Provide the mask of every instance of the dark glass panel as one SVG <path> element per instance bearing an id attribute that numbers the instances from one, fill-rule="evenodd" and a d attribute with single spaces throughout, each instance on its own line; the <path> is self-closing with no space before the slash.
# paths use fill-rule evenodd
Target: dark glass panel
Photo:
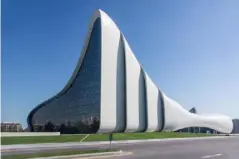
<path id="1" fill-rule="evenodd" d="M 165 118 L 164 114 L 165 116 L 164 106 L 164 102 L 162 93 L 159 89 L 158 92 L 159 92 L 158 101 L 158 117 L 159 127 L 159 131 L 163 131 L 165 122 Z"/>
<path id="2" fill-rule="evenodd" d="M 95 133 L 99 129 L 100 119 L 100 106 L 101 72 L 101 23 L 100 19 L 96 19 L 91 35 L 89 42 L 86 53 L 79 72 L 77 73 L 76 77 L 71 85 L 68 90 L 58 97 L 53 98 L 53 99 L 40 107 L 32 116 L 29 122 L 33 125 L 34 131 L 59 131 L 62 133 Z"/>

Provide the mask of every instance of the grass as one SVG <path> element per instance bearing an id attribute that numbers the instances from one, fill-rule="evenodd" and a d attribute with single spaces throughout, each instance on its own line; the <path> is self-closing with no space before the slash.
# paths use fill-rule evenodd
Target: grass
<path id="1" fill-rule="evenodd" d="M 79 142 L 87 135 L 61 135 L 59 136 L 34 136 L 14 137 L 1 137 L 1 143 L 2 145 L 21 144 L 25 144 L 46 143 L 52 143 L 73 142 Z M 146 139 L 152 139 L 173 138 L 177 138 L 194 137 L 198 137 L 211 136 L 207 134 L 200 134 L 186 133 L 166 132 L 152 132 L 150 133 L 117 133 L 113 134 L 113 140 L 125 140 Z M 91 141 L 108 141 L 108 135 L 106 134 L 90 134 L 84 141 L 84 142 Z"/>
<path id="2" fill-rule="evenodd" d="M 119 133 L 113 134 L 113 140 L 128 140 L 145 139 L 154 139 L 171 138 L 177 138 L 194 137 L 199 137 L 210 136 L 206 134 L 201 134 L 185 133 L 167 132 L 151 132 L 149 133 Z M 88 141 L 107 141 L 108 139 L 108 135 L 94 134 L 92 135 L 91 135 L 87 138 L 83 141 L 85 142 Z"/>
<path id="3" fill-rule="evenodd" d="M 78 142 L 82 140 L 85 136 L 86 135 L 61 135 L 59 136 L 30 136 L 12 137 L 1 137 L 1 144 L 3 145 L 20 144 L 27 144 L 44 143 L 53 143 L 70 142 Z"/>
<path id="4" fill-rule="evenodd" d="M 60 151 L 48 152 L 44 152 L 31 154 L 15 155 L 1 156 L 2 159 L 25 159 L 29 158 L 44 157 L 61 156 L 75 155 L 79 154 L 96 153 L 103 152 L 107 152 L 116 151 L 114 150 L 87 150 L 83 151 L 75 150 L 62 150 Z"/>

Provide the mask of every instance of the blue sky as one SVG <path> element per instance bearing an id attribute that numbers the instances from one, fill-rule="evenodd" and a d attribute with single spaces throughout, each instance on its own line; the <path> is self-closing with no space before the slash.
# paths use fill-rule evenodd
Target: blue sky
<path id="1" fill-rule="evenodd" d="M 66 83 L 74 68 L 80 55 L 90 18 L 96 8 L 101 8 L 114 20 L 127 39 L 133 51 L 150 76 L 160 89 L 187 109 L 195 107 L 202 113 L 219 113 L 239 118 L 239 8 L 239 1 L 222 0 L 198 1 L 184 0 L 180 1 L 172 0 L 163 1 L 159 0 L 130 0 L 111 1 L 89 0 L 85 1 L 73 0 L 2 0 L 2 112 L 2 120 L 20 122 L 26 127 L 26 117 L 30 110 L 38 104 L 59 92 Z"/>

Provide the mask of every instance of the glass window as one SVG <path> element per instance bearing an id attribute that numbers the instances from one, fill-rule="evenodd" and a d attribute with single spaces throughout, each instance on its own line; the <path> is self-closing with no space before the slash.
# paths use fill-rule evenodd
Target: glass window
<path id="1" fill-rule="evenodd" d="M 29 123 L 35 131 L 59 131 L 62 133 L 95 133 L 99 128 L 100 120 L 100 95 L 101 83 L 100 78 L 101 72 L 101 23 L 100 19 L 97 19 L 94 24 L 88 46 L 81 67 L 69 89 L 65 91 L 62 95 L 57 98 L 54 98 L 50 101 L 46 103 L 37 110 L 30 118 Z"/>

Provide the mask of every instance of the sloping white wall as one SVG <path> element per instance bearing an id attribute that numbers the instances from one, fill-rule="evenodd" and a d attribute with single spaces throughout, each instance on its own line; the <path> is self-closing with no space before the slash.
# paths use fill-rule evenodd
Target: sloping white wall
<path id="1" fill-rule="evenodd" d="M 146 96 L 147 114 L 147 131 L 150 132 L 159 131 L 160 127 L 159 129 L 158 112 L 158 98 L 159 94 L 158 89 L 153 82 L 149 77 L 147 73 L 145 72 L 144 71 L 145 76 L 146 92 Z"/>
<path id="2" fill-rule="evenodd" d="M 124 36 L 121 40 L 121 34 L 115 23 L 104 12 L 99 10 L 96 13 L 93 18 L 93 23 L 97 16 L 101 18 L 102 28 L 102 43 L 101 90 L 101 108 L 100 127 L 99 132 L 123 132 L 121 131 L 133 132 L 144 131 L 146 125 L 147 127 L 146 131 L 159 131 L 162 127 L 164 125 L 164 130 L 176 130 L 187 127 L 208 127 L 224 133 L 231 133 L 233 125 L 232 121 L 229 117 L 222 115 L 215 115 L 207 116 L 197 115 L 190 113 L 177 103 L 168 97 L 162 92 L 164 113 L 161 105 L 159 107 L 159 92 L 157 88 L 145 71 L 143 71 L 143 77 L 139 62 L 138 62 L 129 46 Z M 162 116 L 164 116 L 164 124 L 162 124 Z"/>
<path id="3" fill-rule="evenodd" d="M 101 106 L 100 123 L 100 127 L 99 132 L 120 132 L 124 131 L 125 125 L 125 114 L 124 91 L 124 76 L 123 62 L 124 58 L 122 46 L 120 39 L 120 31 L 112 20 L 103 12 L 99 11 L 102 27 L 102 32 L 101 69 Z"/>
<path id="4" fill-rule="evenodd" d="M 145 103 L 144 84 L 144 78 L 141 71 L 141 67 L 130 48 L 125 38 L 123 37 L 125 52 L 126 75 L 126 107 L 127 105 L 126 115 L 127 119 L 126 124 L 126 132 L 141 132 L 145 130 L 146 122 L 146 110 L 145 112 L 146 107 Z"/>

